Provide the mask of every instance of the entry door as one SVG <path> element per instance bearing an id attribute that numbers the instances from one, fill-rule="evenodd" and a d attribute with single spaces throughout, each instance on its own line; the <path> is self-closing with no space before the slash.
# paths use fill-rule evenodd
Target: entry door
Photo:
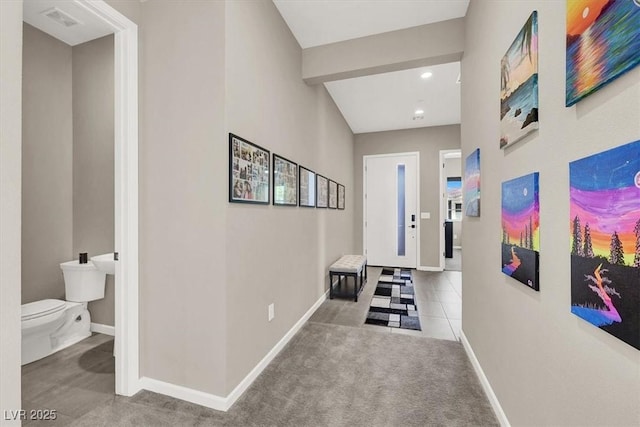
<path id="1" fill-rule="evenodd" d="M 416 268 L 417 264 L 417 228 L 418 222 L 417 201 L 418 175 L 417 171 L 418 153 L 377 156 L 365 156 L 364 187 L 364 220 L 365 252 L 369 265 Z"/>

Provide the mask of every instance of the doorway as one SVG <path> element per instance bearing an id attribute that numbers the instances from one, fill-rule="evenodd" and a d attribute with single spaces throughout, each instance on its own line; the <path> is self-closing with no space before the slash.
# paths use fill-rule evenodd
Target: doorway
<path id="1" fill-rule="evenodd" d="M 463 191 L 461 155 L 461 150 L 441 150 L 440 153 L 441 174 L 440 179 L 440 191 L 441 195 L 440 204 L 440 210 L 441 222 L 443 226 L 441 237 L 441 252 L 443 257 L 441 264 L 445 270 L 452 271 L 461 271 L 462 267 L 462 227 Z"/>
<path id="2" fill-rule="evenodd" d="M 36 21 L 41 20 L 42 25 L 30 22 L 35 27 L 68 44 L 74 44 L 55 34 L 56 29 L 75 25 L 69 16 L 87 24 L 95 25 L 106 34 L 114 34 L 114 211 L 115 249 L 119 254 L 119 260 L 115 264 L 115 373 L 115 394 L 130 396 L 139 391 L 138 300 L 138 103 L 138 46 L 137 25 L 103 1 L 77 0 L 73 2 L 59 2 L 51 9 L 38 2 L 24 1 L 25 17 L 29 8 L 46 8 L 34 12 Z M 71 7 L 72 11 L 64 12 L 66 7 Z"/>
<path id="3" fill-rule="evenodd" d="M 419 204 L 419 152 L 364 156 L 363 199 L 363 234 L 364 238 L 363 247 L 369 265 L 396 267 L 417 268 L 420 250 L 419 243 L 419 233 L 417 217 Z"/>

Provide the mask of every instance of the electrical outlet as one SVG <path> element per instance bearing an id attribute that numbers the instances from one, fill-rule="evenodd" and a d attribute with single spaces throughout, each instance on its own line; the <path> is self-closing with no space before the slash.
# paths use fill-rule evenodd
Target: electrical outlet
<path id="1" fill-rule="evenodd" d="M 275 315 L 274 303 L 270 303 L 268 307 L 268 321 L 272 321 L 274 319 Z"/>

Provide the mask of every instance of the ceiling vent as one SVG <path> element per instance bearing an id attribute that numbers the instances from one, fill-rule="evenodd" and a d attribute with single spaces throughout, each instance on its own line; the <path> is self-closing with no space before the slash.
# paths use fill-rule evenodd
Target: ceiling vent
<path id="1" fill-rule="evenodd" d="M 59 24 L 65 27 L 71 27 L 76 25 L 81 24 L 81 22 L 59 9 L 55 7 L 46 10 L 40 13 L 55 21 Z"/>

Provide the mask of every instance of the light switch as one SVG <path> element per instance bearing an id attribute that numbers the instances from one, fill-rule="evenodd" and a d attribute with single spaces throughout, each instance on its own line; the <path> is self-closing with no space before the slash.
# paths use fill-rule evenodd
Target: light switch
<path id="1" fill-rule="evenodd" d="M 421 219 L 430 219 L 430 212 L 421 212 Z"/>

